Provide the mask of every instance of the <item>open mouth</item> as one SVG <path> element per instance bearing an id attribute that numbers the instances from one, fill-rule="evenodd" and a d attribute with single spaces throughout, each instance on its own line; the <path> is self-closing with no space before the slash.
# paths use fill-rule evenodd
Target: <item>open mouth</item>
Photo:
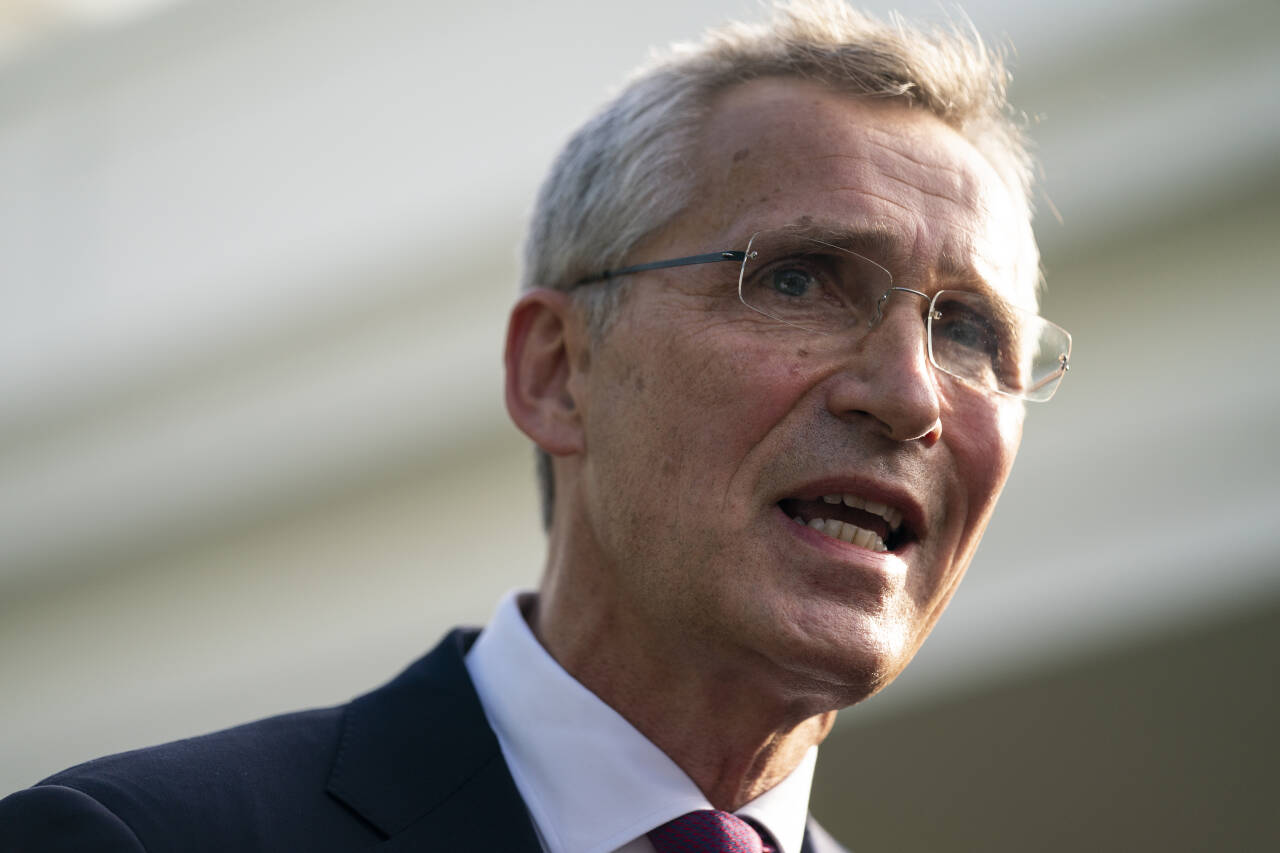
<path id="1" fill-rule="evenodd" d="M 826 536 L 877 552 L 895 551 L 915 538 L 903 523 L 903 512 L 887 505 L 849 494 L 830 494 L 814 500 L 788 498 L 777 503 L 781 510 L 796 523 L 807 526 Z"/>

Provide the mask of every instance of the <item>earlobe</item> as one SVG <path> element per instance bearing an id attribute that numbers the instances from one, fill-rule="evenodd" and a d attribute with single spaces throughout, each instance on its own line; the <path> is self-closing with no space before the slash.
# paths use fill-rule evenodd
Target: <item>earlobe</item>
<path id="1" fill-rule="evenodd" d="M 566 292 L 536 288 L 521 295 L 510 315 L 504 352 L 506 405 L 513 422 L 543 450 L 554 455 L 568 455 L 582 450 L 581 402 L 578 398 L 579 383 L 576 377 L 588 360 L 581 358 L 585 337 L 580 314 Z"/>

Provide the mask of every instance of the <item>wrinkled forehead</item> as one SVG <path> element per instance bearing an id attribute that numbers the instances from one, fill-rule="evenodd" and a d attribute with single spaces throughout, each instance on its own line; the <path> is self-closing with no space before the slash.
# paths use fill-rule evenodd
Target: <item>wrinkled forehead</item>
<path id="1" fill-rule="evenodd" d="M 929 287 L 986 285 L 1018 304 L 1034 308 L 1039 265 L 1025 205 L 970 141 L 932 114 L 897 101 L 871 99 L 838 93 L 815 83 L 770 78 L 740 85 L 723 93 L 707 116 L 695 158 L 700 187 L 695 201 L 682 217 L 682 232 L 702 231 L 705 240 L 738 241 L 757 230 L 814 221 L 880 235 L 878 260 L 893 271 L 895 279 Z"/>

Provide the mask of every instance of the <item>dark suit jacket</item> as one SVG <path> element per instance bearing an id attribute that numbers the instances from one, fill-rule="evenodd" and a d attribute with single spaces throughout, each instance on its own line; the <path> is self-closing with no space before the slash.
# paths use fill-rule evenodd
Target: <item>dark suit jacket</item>
<path id="1" fill-rule="evenodd" d="M 0 801 L 0 853 L 141 853 L 266 853 L 432 852 L 540 853 L 539 842 L 466 671 L 463 656 L 476 632 L 457 630 L 390 683 L 343 706 L 275 717 L 213 734 L 95 760 L 69 769 Z M 804 853 L 837 853 L 844 850 L 810 819 Z"/>

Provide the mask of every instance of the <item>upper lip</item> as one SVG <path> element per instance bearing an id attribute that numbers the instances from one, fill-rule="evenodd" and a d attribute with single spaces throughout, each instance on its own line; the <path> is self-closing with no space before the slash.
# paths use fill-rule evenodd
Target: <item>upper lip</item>
<path id="1" fill-rule="evenodd" d="M 926 514 L 922 503 L 907 489 L 897 484 L 860 477 L 837 477 L 808 482 L 789 488 L 777 497 L 775 503 L 789 499 L 815 501 L 829 495 L 851 495 L 886 505 L 891 509 L 901 513 L 902 523 L 897 529 L 913 539 L 922 539 L 926 528 Z"/>

